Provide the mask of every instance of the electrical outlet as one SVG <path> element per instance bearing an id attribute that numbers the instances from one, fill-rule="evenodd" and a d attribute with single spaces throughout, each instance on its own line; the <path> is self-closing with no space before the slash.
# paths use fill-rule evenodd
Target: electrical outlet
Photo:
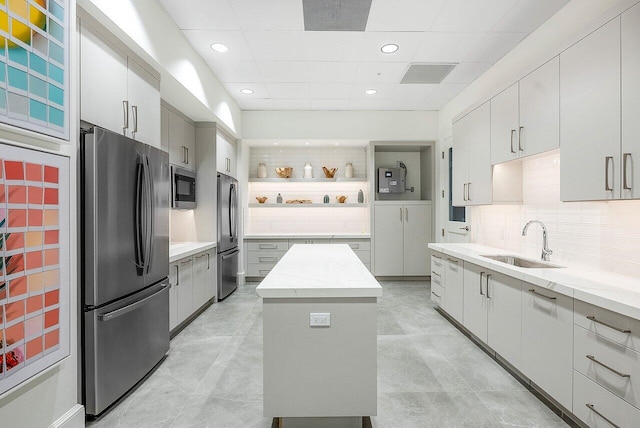
<path id="1" fill-rule="evenodd" d="M 329 313 L 310 313 L 310 326 L 313 327 L 330 327 L 331 321 L 330 323 L 331 314 Z"/>

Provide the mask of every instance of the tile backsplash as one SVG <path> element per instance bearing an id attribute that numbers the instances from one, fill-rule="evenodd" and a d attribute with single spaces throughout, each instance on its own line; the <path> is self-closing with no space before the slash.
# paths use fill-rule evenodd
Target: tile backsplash
<path id="1" fill-rule="evenodd" d="M 473 242 L 526 254 L 533 258 L 539 258 L 542 246 L 542 233 L 539 225 L 531 225 L 526 236 L 522 236 L 523 226 L 530 220 L 541 220 L 549 231 L 549 246 L 552 251 L 551 262 L 589 269 L 609 271 L 632 276 L 640 276 L 640 229 L 639 225 L 640 201 L 582 202 L 560 202 L 560 164 L 559 153 L 550 155 L 523 161 L 523 205 L 491 205 L 471 208 Z"/>

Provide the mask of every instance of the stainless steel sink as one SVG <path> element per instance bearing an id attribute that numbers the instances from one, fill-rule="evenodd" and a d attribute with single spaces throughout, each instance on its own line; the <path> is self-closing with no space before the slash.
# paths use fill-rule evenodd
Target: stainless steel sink
<path id="1" fill-rule="evenodd" d="M 514 266 L 524 268 L 562 268 L 562 266 L 555 265 L 550 263 L 537 261 L 529 259 L 522 258 L 517 256 L 507 255 L 481 255 L 481 257 L 487 258 Z"/>

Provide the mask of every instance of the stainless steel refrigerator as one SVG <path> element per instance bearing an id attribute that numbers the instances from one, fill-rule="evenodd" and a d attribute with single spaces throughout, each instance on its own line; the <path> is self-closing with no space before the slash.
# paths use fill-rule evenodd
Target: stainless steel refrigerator
<path id="1" fill-rule="evenodd" d="M 217 207 L 218 211 L 217 216 L 218 225 L 217 260 L 217 271 L 218 273 L 217 290 L 218 300 L 223 299 L 233 292 L 237 287 L 238 258 L 239 254 L 238 245 L 238 184 L 237 180 L 224 174 L 218 174 L 217 191 Z"/>
<path id="2" fill-rule="evenodd" d="M 98 415 L 134 386 L 162 360 L 169 348 L 169 219 L 170 175 L 168 153 L 97 126 L 81 132 L 82 253 L 82 271 L 81 275 L 83 395 L 87 415 Z"/>

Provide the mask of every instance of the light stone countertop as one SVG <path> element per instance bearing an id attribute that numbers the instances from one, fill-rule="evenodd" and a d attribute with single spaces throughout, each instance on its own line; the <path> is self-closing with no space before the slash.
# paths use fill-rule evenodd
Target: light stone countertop
<path id="1" fill-rule="evenodd" d="M 513 266 L 483 257 L 481 255 L 496 255 L 500 254 L 520 256 L 524 258 L 530 258 L 512 251 L 474 244 L 429 243 L 429 248 L 442 253 L 524 281 L 627 316 L 640 320 L 640 279 L 611 272 L 572 267 L 556 268 L 522 268 Z"/>
<path id="2" fill-rule="evenodd" d="M 252 234 L 244 235 L 244 240 L 275 239 L 370 239 L 370 234 L 365 234 Z"/>
<path id="3" fill-rule="evenodd" d="M 190 256 L 216 247 L 218 243 L 214 242 L 180 242 L 176 243 L 171 243 L 169 249 L 169 262 L 172 263 L 176 261 Z"/>
<path id="4" fill-rule="evenodd" d="M 355 298 L 378 297 L 382 295 L 382 287 L 347 244 L 317 244 L 304 245 L 296 244 L 289 250 L 264 279 L 256 289 L 258 294 L 263 298 Z"/>

